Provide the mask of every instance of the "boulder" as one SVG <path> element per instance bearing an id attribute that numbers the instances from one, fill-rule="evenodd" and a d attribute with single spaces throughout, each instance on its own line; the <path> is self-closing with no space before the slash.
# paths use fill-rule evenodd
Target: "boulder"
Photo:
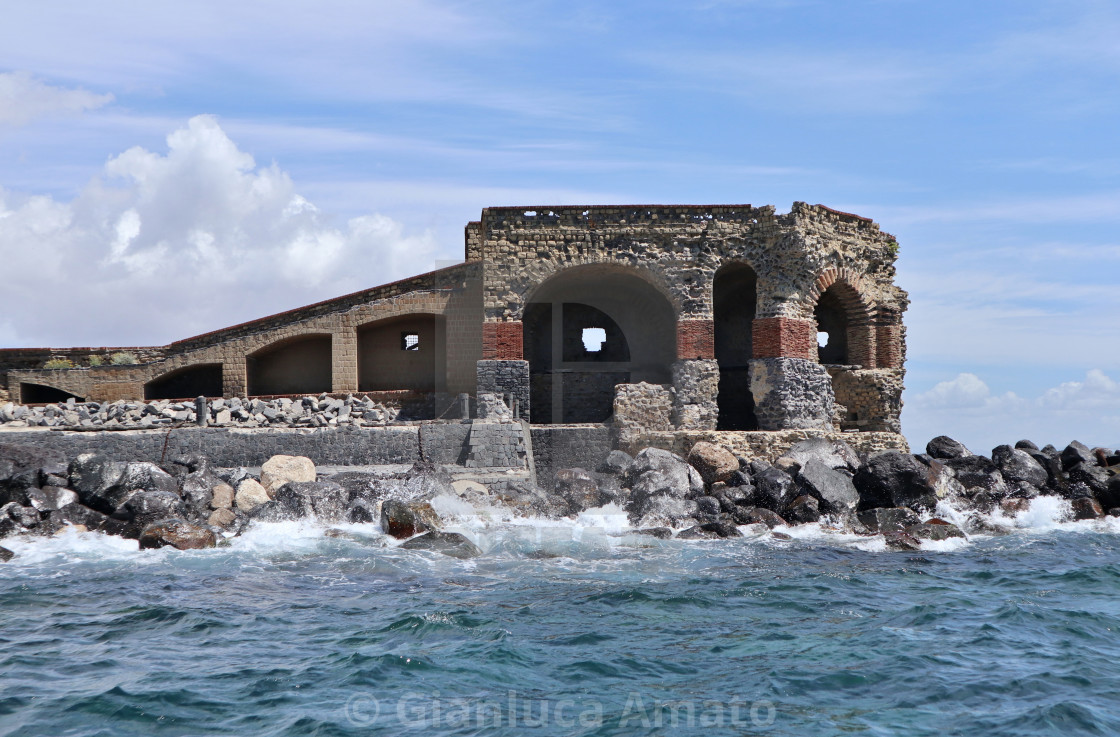
<path id="1" fill-rule="evenodd" d="M 1097 498 L 1103 507 L 1110 510 L 1120 506 L 1120 474 L 1113 476 L 1109 479 L 1104 492 L 1097 495 Z"/>
<path id="2" fill-rule="evenodd" d="M 597 472 L 612 475 L 623 475 L 633 462 L 633 458 L 628 454 L 619 450 L 614 450 L 609 453 L 607 457 L 596 469 Z"/>
<path id="3" fill-rule="evenodd" d="M 677 539 L 685 540 L 706 539 L 719 539 L 720 537 L 717 532 L 706 530 L 700 525 L 695 525 L 679 532 L 676 536 Z"/>
<path id="4" fill-rule="evenodd" d="M 310 482 L 288 482 L 275 491 L 274 500 L 298 517 L 314 517 L 323 522 L 339 522 L 345 520 L 349 502 L 347 492 L 339 484 L 329 481 L 312 481 Z"/>
<path id="5" fill-rule="evenodd" d="M 820 511 L 829 514 L 847 515 L 855 512 L 859 503 L 859 494 L 850 476 L 834 469 L 817 458 L 808 458 L 802 466 L 798 479 L 802 489 L 820 502 Z"/>
<path id="6" fill-rule="evenodd" d="M 902 531 L 890 532 L 884 534 L 886 545 L 888 549 L 898 551 L 916 551 L 921 549 L 921 545 L 920 540 L 906 532 Z"/>
<path id="7" fill-rule="evenodd" d="M 207 521 L 207 525 L 218 527 L 228 527 L 236 521 L 237 516 L 231 509 L 225 508 L 215 509 L 210 515 Z"/>
<path id="8" fill-rule="evenodd" d="M 249 512 L 264 503 L 271 501 L 267 491 L 260 483 L 253 479 L 249 478 L 240 482 L 237 488 L 235 496 L 235 503 L 238 509 L 244 512 Z"/>
<path id="9" fill-rule="evenodd" d="M 830 440 L 823 438 L 812 438 L 796 443 L 778 459 L 788 459 L 796 463 L 801 469 L 805 468 L 808 462 L 815 461 L 831 469 L 847 469 L 854 472 L 860 465 L 859 455 L 846 443 L 840 440 Z"/>
<path id="10" fill-rule="evenodd" d="M 404 549 L 415 550 L 428 550 L 461 559 L 468 559 L 477 557 L 482 555 L 482 551 L 472 542 L 462 534 L 451 532 L 427 531 L 429 532 L 411 538 L 399 546 Z"/>
<path id="11" fill-rule="evenodd" d="M 995 499 L 1005 498 L 1009 494 L 1009 490 L 999 469 L 992 460 L 983 456 L 971 455 L 964 457 L 948 460 L 944 463 L 955 471 L 957 479 L 964 487 L 966 495 L 974 495 L 980 492 L 985 492 Z"/>
<path id="12" fill-rule="evenodd" d="M 710 485 L 717 482 L 726 482 L 739 468 L 738 460 L 730 451 L 723 447 L 705 441 L 701 441 L 694 444 L 688 455 L 688 462 L 700 475 L 704 483 Z"/>
<path id="13" fill-rule="evenodd" d="M 54 486 L 28 489 L 26 495 L 31 506 L 42 513 L 48 513 L 79 501 L 77 493 L 71 490 Z"/>
<path id="14" fill-rule="evenodd" d="M 741 524 L 753 525 L 754 524 L 762 524 L 771 529 L 778 526 L 788 526 L 788 522 L 778 514 L 768 509 L 759 507 L 749 509 L 743 516 Z M 739 523 L 739 518 L 735 520 Z"/>
<path id="15" fill-rule="evenodd" d="M 930 458 L 926 465 L 928 469 L 926 477 L 928 483 L 933 490 L 938 499 L 953 498 L 964 496 L 965 489 L 956 476 L 956 472 L 943 461 Z"/>
<path id="16" fill-rule="evenodd" d="M 198 549 L 214 547 L 218 541 L 214 532 L 207 528 L 191 524 L 181 519 L 174 518 L 157 521 L 145 527 L 139 536 L 139 549 L 155 549 L 169 546 L 181 550 Z"/>
<path id="17" fill-rule="evenodd" d="M 752 500 L 755 505 L 772 511 L 779 514 L 783 514 L 790 504 L 799 494 L 798 488 L 792 477 L 785 472 L 772 466 L 766 466 L 753 473 L 755 491 Z"/>
<path id="18" fill-rule="evenodd" d="M 920 524 L 921 520 L 913 511 L 907 508 L 877 508 L 858 513 L 858 520 L 872 533 L 889 533 L 900 532 L 911 526 Z"/>
<path id="19" fill-rule="evenodd" d="M 51 476 L 67 476 L 67 465 L 61 457 L 51 452 L 28 446 L 4 444 L 0 444 L 0 505 L 15 501 L 23 504 L 27 501 L 23 493 L 28 489 L 48 485 Z"/>
<path id="20" fill-rule="evenodd" d="M 268 459 L 261 467 L 261 484 L 268 492 L 271 497 L 284 485 L 291 482 L 312 482 L 316 480 L 316 471 L 314 463 L 308 458 L 300 456 L 276 455 Z"/>
<path id="21" fill-rule="evenodd" d="M 409 538 L 413 536 L 433 529 L 437 526 L 438 518 L 431 506 L 426 501 L 406 501 L 395 499 L 390 499 L 383 502 L 381 508 L 381 527 L 386 534 L 399 539 Z"/>
<path id="22" fill-rule="evenodd" d="M 38 512 L 34 507 L 21 505 L 16 502 L 10 502 L 0 507 L 0 518 L 10 519 L 16 528 L 29 529 L 39 526 L 40 521 L 40 516 Z"/>
<path id="23" fill-rule="evenodd" d="M 680 532 L 676 537 L 680 539 L 717 539 L 737 537 L 743 537 L 736 525 L 725 521 L 711 521 L 691 527 Z"/>
<path id="24" fill-rule="evenodd" d="M 213 498 L 213 489 L 220 484 L 225 483 L 207 469 L 186 474 L 182 479 L 180 495 L 188 508 L 188 513 L 200 518 L 208 516 Z"/>
<path id="25" fill-rule="evenodd" d="M 557 470 L 554 477 L 555 492 L 568 505 L 568 514 L 577 514 L 587 509 L 598 507 L 607 502 L 609 498 L 606 494 L 602 493 L 596 480 L 582 468 L 571 468 Z"/>
<path id="26" fill-rule="evenodd" d="M 299 519 L 298 512 L 294 512 L 286 506 L 274 500 L 270 500 L 254 507 L 247 513 L 250 520 L 265 522 L 277 522 L 294 520 Z"/>
<path id="27" fill-rule="evenodd" d="M 721 503 L 719 499 L 713 496 L 704 496 L 696 499 L 698 513 L 706 517 L 718 517 L 722 510 Z"/>
<path id="28" fill-rule="evenodd" d="M 1080 497 L 1071 500 L 1071 515 L 1073 520 L 1089 520 L 1098 519 L 1104 516 L 1104 512 L 1099 502 L 1091 497 Z"/>
<path id="29" fill-rule="evenodd" d="M 10 550 L 6 548 L 0 547 L 0 562 L 7 562 L 11 560 L 15 554 Z"/>
<path id="30" fill-rule="evenodd" d="M 130 496 L 112 516 L 117 519 L 130 523 L 124 536 L 133 538 L 137 537 L 144 528 L 158 520 L 185 517 L 188 511 L 186 506 L 178 495 L 167 491 L 138 491 Z"/>
<path id="31" fill-rule="evenodd" d="M 906 528 L 905 533 L 921 540 L 941 541 L 951 538 L 966 538 L 965 533 L 953 524 L 936 518 L 924 523 L 920 523 Z"/>
<path id="32" fill-rule="evenodd" d="M 234 503 L 235 491 L 233 487 L 227 483 L 222 482 L 212 487 L 212 497 L 210 505 L 213 509 L 231 509 Z"/>
<path id="33" fill-rule="evenodd" d="M 110 461 L 107 457 L 93 453 L 86 453 L 78 456 L 69 466 L 69 476 L 70 488 L 77 493 L 81 504 L 104 513 L 112 513 L 133 489 L 127 489 L 119 486 L 127 464 Z"/>
<path id="34" fill-rule="evenodd" d="M 1068 471 L 1078 464 L 1083 463 L 1089 466 L 1095 465 L 1096 460 L 1090 448 L 1074 439 L 1061 453 L 1060 458 L 1063 470 Z"/>
<path id="35" fill-rule="evenodd" d="M 1110 472 L 1102 468 L 1085 464 L 1078 464 L 1069 470 L 1068 477 L 1071 484 L 1082 483 L 1089 488 L 1094 498 L 1108 497 L 1108 488 L 1113 477 Z"/>
<path id="36" fill-rule="evenodd" d="M 123 491 L 132 491 L 137 490 L 178 492 L 178 484 L 174 477 L 155 464 L 147 462 L 130 462 L 125 465 L 117 484 Z"/>
<path id="37" fill-rule="evenodd" d="M 1041 464 L 1025 451 L 1017 448 L 1008 448 L 1006 452 L 1001 453 L 997 465 L 1005 481 L 1012 483 L 1020 482 L 1039 488 L 1045 486 L 1049 479 L 1047 471 Z"/>
<path id="38" fill-rule="evenodd" d="M 935 459 L 953 459 L 966 457 L 973 454 L 961 443 L 947 436 L 942 435 L 932 439 L 927 443 L 926 450 L 927 454 Z"/>
<path id="39" fill-rule="evenodd" d="M 127 524 L 123 521 L 116 519 L 78 503 L 74 503 L 63 507 L 50 513 L 48 518 L 50 526 L 57 529 L 67 525 L 76 526 L 82 526 L 89 531 L 97 531 L 112 535 L 122 536 L 127 530 Z"/>
<path id="40" fill-rule="evenodd" d="M 794 499 L 788 508 L 787 515 L 790 519 L 799 523 L 807 523 L 819 521 L 821 515 L 818 501 L 815 497 L 807 495 L 803 495 Z"/>
<path id="41" fill-rule="evenodd" d="M 1038 451 L 1039 447 L 1031 441 L 1026 439 L 1017 441 L 1014 445 L 1014 448 L 1026 451 Z"/>
<path id="42" fill-rule="evenodd" d="M 664 483 L 672 490 L 671 494 L 684 497 L 693 492 L 703 493 L 703 480 L 696 471 L 680 456 L 658 448 L 645 448 L 635 457 L 633 462 L 627 469 L 624 480 L 627 486 L 633 487 L 643 476 L 651 471 L 656 471 L 664 477 Z"/>
<path id="43" fill-rule="evenodd" d="M 650 536 L 659 539 L 671 539 L 673 536 L 673 532 L 671 528 L 665 527 L 653 527 L 651 528 L 647 528 L 635 530 L 634 534 Z"/>
<path id="44" fill-rule="evenodd" d="M 1011 516 L 1015 516 L 1030 509 L 1030 500 L 1026 498 L 1009 498 L 1001 501 L 999 505 L 1001 511 L 1006 515 Z"/>
<path id="45" fill-rule="evenodd" d="M 677 527 L 694 523 L 699 513 L 696 500 L 685 499 L 675 496 L 657 495 L 648 498 L 636 511 L 632 510 L 629 514 L 630 519 L 639 527 L 658 527 L 662 526 Z"/>
<path id="46" fill-rule="evenodd" d="M 874 456 L 856 472 L 853 482 L 860 495 L 859 509 L 873 509 L 883 507 L 933 508 L 937 503 L 937 494 L 929 481 L 929 469 L 912 455 L 896 451 L 887 451 Z"/>

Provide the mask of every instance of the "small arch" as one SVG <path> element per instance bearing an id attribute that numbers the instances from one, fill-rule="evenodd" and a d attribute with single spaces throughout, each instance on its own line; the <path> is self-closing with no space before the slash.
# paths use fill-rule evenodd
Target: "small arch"
<path id="1" fill-rule="evenodd" d="M 330 334 L 310 334 L 278 341 L 246 356 L 248 387 L 248 395 L 315 394 L 332 391 L 332 338 Z"/>
<path id="2" fill-rule="evenodd" d="M 77 402 L 84 402 L 85 399 L 69 392 L 55 387 L 33 383 L 20 382 L 20 400 L 22 404 L 38 404 L 63 403 L 72 398 Z"/>
<path id="3" fill-rule="evenodd" d="M 444 391 L 446 384 L 446 351 L 445 320 L 442 316 L 433 314 L 413 314 L 405 316 L 375 321 L 359 326 L 357 332 L 358 389 L 363 392 L 376 391 L 407 390 L 427 392 Z"/>
<path id="4" fill-rule="evenodd" d="M 876 364 L 875 355 L 875 338 L 870 315 L 870 308 L 855 287 L 843 280 L 833 280 L 820 294 L 816 301 L 813 314 L 820 337 L 817 348 L 818 360 L 823 364 L 861 365 L 865 368 L 874 368 Z"/>
<path id="5" fill-rule="evenodd" d="M 202 364 L 184 367 L 167 372 L 146 383 L 144 387 L 144 396 L 145 400 L 194 398 L 198 396 L 219 397 L 223 396 L 223 364 Z"/>

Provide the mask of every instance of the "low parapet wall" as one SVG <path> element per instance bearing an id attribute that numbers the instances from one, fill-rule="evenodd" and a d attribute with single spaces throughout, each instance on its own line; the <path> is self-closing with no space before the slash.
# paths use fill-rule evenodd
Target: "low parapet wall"
<path id="1" fill-rule="evenodd" d="M 695 443 L 705 441 L 728 448 L 735 455 L 751 459 L 773 461 L 797 443 L 810 438 L 823 438 L 831 440 L 841 440 L 858 452 L 873 453 L 888 450 L 898 450 L 909 453 L 909 445 L 902 434 L 887 432 L 835 432 L 807 429 L 772 431 L 679 431 L 642 433 L 621 449 L 631 453 L 646 447 L 662 448 L 686 457 Z"/>

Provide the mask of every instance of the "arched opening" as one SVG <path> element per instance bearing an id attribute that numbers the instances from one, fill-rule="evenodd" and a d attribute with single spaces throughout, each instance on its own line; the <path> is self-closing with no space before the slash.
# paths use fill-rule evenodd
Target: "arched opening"
<path id="1" fill-rule="evenodd" d="M 671 382 L 671 366 L 676 357 L 675 312 L 669 300 L 646 280 L 622 267 L 594 265 L 569 268 L 538 287 L 523 312 L 524 354 L 530 365 L 530 401 L 532 421 L 539 424 L 578 423 L 598 423 L 611 419 L 616 384 L 644 382 L 662 384 Z"/>
<path id="2" fill-rule="evenodd" d="M 754 409 L 754 400 L 750 388 L 749 361 L 753 357 L 752 328 L 756 310 L 757 292 L 757 278 L 755 272 L 746 264 L 736 263 L 727 265 L 718 271 L 713 282 L 713 305 L 715 352 L 720 374 L 717 400 L 719 415 L 717 427 L 721 430 L 758 430 L 758 424 Z"/>
<path id="3" fill-rule="evenodd" d="M 390 319 L 367 324 L 358 329 L 358 370 L 360 391 L 409 390 L 427 392 L 445 391 L 446 380 L 445 320 L 441 316 L 425 314 Z"/>
<path id="4" fill-rule="evenodd" d="M 20 382 L 20 396 L 22 404 L 34 404 L 63 403 L 72 397 L 78 402 L 85 402 L 84 398 L 54 387 L 39 384 Z"/>
<path id="5" fill-rule="evenodd" d="M 145 384 L 144 393 L 145 400 L 194 398 L 199 396 L 219 397 L 223 394 L 222 371 L 222 364 L 206 364 L 186 367 L 166 373 Z"/>
<path id="6" fill-rule="evenodd" d="M 277 342 L 247 357 L 248 394 L 254 395 L 299 394 L 316 394 L 330 391 L 332 382 L 332 341 L 330 335 L 310 335 Z"/>
<path id="7" fill-rule="evenodd" d="M 847 307 L 838 292 L 837 286 L 833 285 L 822 294 L 816 306 L 814 313 L 817 325 L 818 359 L 821 364 L 849 364 L 848 335 L 850 323 Z"/>

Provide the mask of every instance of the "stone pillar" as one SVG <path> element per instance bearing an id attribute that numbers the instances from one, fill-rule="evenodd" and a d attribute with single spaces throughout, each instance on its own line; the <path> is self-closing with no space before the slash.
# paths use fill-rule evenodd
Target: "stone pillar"
<path id="1" fill-rule="evenodd" d="M 354 393 L 358 391 L 357 338 L 357 332 L 355 328 L 348 327 L 334 331 L 332 335 L 332 393 Z"/>
<path id="2" fill-rule="evenodd" d="M 716 430 L 718 415 L 717 399 L 718 395 L 719 373 L 718 362 L 714 359 L 688 359 L 676 361 L 672 367 L 672 378 L 674 394 L 673 403 L 673 423 L 678 429 L 699 430 Z"/>
<path id="3" fill-rule="evenodd" d="M 477 362 L 477 396 L 487 393 L 502 396 L 511 392 L 521 410 L 522 417 L 531 419 L 529 371 L 529 362 L 522 360 L 482 360 Z"/>
<path id="4" fill-rule="evenodd" d="M 247 396 L 247 359 L 242 356 L 235 360 L 228 360 L 223 362 L 222 376 L 223 390 L 223 396 L 229 398 Z"/>
<path id="5" fill-rule="evenodd" d="M 832 430 L 835 399 L 831 378 L 825 368 L 815 361 L 799 358 L 771 357 L 752 359 L 750 363 L 751 390 L 755 401 L 755 413 L 761 430 L 810 429 Z"/>

